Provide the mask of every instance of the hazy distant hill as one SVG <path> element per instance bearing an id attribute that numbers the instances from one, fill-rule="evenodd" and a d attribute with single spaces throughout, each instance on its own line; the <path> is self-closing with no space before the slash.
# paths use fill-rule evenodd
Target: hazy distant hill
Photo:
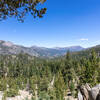
<path id="1" fill-rule="evenodd" d="M 92 50 L 94 50 L 98 55 L 99 57 L 100 55 L 100 45 L 96 45 L 98 46 L 91 47 L 78 52 L 73 52 L 73 55 L 80 57 L 86 56 L 84 57 L 86 57 L 90 55 Z"/>
<path id="2" fill-rule="evenodd" d="M 0 44 L 0 54 L 15 54 L 24 53 L 28 53 L 30 55 L 34 56 L 38 56 L 37 52 L 34 51 L 29 48 L 22 46 L 16 45 L 10 42 L 2 41 L 1 39 Z"/>
<path id="3" fill-rule="evenodd" d="M 11 42 L 0 40 L 0 54 L 13 54 L 26 53 L 30 55 L 40 57 L 40 56 L 43 57 L 53 57 L 65 55 L 68 50 L 71 51 L 71 52 L 84 50 L 84 48 L 80 46 L 75 46 L 60 48 L 58 47 L 54 48 L 50 48 L 40 47 L 34 46 L 30 47 L 26 47 L 18 45 L 16 45 Z"/>

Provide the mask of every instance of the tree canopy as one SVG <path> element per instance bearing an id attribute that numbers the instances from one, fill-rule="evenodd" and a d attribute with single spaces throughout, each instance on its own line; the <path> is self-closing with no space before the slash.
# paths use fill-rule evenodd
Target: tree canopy
<path id="1" fill-rule="evenodd" d="M 18 19 L 18 21 L 24 22 L 22 21 L 24 21 L 24 17 L 29 14 L 31 14 L 34 18 L 39 17 L 40 18 L 44 16 L 42 15 L 46 13 L 46 8 L 42 7 L 41 8 L 42 4 L 47 0 L 0 0 L 0 20 L 3 20 L 8 18 L 9 17 L 14 17 Z"/>

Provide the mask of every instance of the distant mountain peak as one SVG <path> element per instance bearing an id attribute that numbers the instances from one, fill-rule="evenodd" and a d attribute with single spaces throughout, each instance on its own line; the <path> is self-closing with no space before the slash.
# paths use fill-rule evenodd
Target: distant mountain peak
<path id="1" fill-rule="evenodd" d="M 14 46 L 14 44 L 13 43 L 9 41 L 6 41 L 2 43 L 2 45 L 10 47 Z"/>
<path id="2" fill-rule="evenodd" d="M 6 42 L 4 40 L 0 40 L 0 43 Z"/>
<path id="3" fill-rule="evenodd" d="M 45 57 L 56 57 L 54 56 L 58 57 L 56 56 L 61 56 L 65 55 L 68 50 L 72 52 L 76 51 L 80 51 L 84 49 L 84 48 L 80 46 L 76 46 L 64 47 L 48 48 L 44 47 L 34 46 L 30 47 L 26 47 L 18 45 L 13 44 L 12 42 L 0 40 L 0 54 L 18 54 L 24 52 L 22 53 L 26 53 L 32 56 Z"/>
<path id="4" fill-rule="evenodd" d="M 67 47 L 54 47 L 54 49 L 59 49 L 57 50 L 64 49 L 85 49 L 83 47 L 79 46 L 69 46 Z"/>

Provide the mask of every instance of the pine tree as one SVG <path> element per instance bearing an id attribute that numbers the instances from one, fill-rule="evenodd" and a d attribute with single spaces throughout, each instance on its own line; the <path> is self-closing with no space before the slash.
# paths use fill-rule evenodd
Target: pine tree
<path id="1" fill-rule="evenodd" d="M 61 72 L 59 72 L 58 74 L 57 72 L 55 83 L 54 87 L 55 85 L 56 97 L 56 98 L 60 100 L 64 100 L 65 93 L 66 87 L 64 81 L 63 76 Z"/>
<path id="2" fill-rule="evenodd" d="M 63 70 L 62 69 L 64 79 L 66 83 L 66 84 L 69 88 L 70 84 L 70 83 L 73 79 L 73 67 L 72 60 L 69 50 L 66 55 L 65 64 L 65 66 Z"/>

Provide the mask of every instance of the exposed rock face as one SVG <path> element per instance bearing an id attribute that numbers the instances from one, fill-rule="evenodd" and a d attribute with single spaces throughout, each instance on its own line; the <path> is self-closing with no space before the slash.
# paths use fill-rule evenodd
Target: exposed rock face
<path id="1" fill-rule="evenodd" d="M 100 100 L 100 91 L 99 89 L 99 94 L 97 95 L 96 100 Z"/>
<path id="2" fill-rule="evenodd" d="M 78 100 L 83 100 L 83 97 L 80 91 L 78 93 Z"/>
<path id="3" fill-rule="evenodd" d="M 91 89 L 91 91 L 89 91 L 89 93 L 92 99 L 95 100 L 96 100 L 98 93 L 99 95 L 100 88 L 100 84 L 96 86 Z"/>
<path id="4" fill-rule="evenodd" d="M 20 95 L 13 97 L 7 97 L 6 100 L 31 100 L 32 96 L 33 95 L 28 93 L 30 92 L 24 90 L 20 90 L 19 93 Z M 3 92 L 0 92 L 0 100 L 2 100 L 3 96 Z"/>
<path id="5" fill-rule="evenodd" d="M 88 84 L 84 85 L 86 86 L 82 86 L 81 85 L 80 90 L 78 94 L 78 100 L 100 100 L 100 84 L 95 86 L 96 87 L 90 88 Z"/>
<path id="6" fill-rule="evenodd" d="M 68 100 L 78 100 L 76 99 L 71 96 L 68 96 L 63 99 Z"/>
<path id="7" fill-rule="evenodd" d="M 4 93 L 0 91 L 0 100 L 2 100 L 3 94 Z"/>
<path id="8" fill-rule="evenodd" d="M 13 43 L 8 41 L 9 42 L 4 42 L 2 45 L 10 47 L 14 46 L 14 44 Z"/>
<path id="9" fill-rule="evenodd" d="M 86 86 L 82 86 L 80 90 L 81 90 L 82 95 L 84 95 L 83 99 L 86 100 L 90 99 L 89 98 L 88 90 L 87 90 Z"/>

